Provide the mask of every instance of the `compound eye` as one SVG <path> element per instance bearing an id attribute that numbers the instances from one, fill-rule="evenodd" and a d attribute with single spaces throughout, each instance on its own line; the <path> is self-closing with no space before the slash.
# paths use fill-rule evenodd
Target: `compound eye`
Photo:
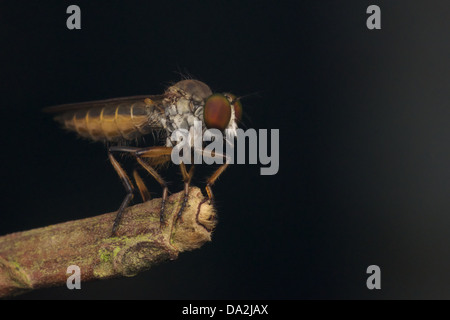
<path id="1" fill-rule="evenodd" d="M 229 102 L 225 96 L 221 94 L 214 94 L 209 97 L 206 102 L 204 108 L 204 120 L 206 125 L 208 129 L 214 128 L 223 131 L 225 130 L 229 123 L 231 118 L 231 107 Z"/>

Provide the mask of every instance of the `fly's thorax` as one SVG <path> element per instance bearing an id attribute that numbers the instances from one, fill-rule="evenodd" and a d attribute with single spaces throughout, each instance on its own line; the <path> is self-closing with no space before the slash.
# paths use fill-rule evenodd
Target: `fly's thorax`
<path id="1" fill-rule="evenodd" d="M 199 121 L 202 123 L 202 127 L 204 127 L 203 116 L 203 108 L 205 99 L 213 93 L 208 86 L 202 82 L 190 79 L 188 80 L 183 80 L 168 88 L 165 94 L 166 98 L 164 99 L 165 107 L 165 119 L 162 119 L 162 123 L 167 132 L 167 146 L 172 146 L 175 144 L 169 139 L 174 131 L 181 129 L 189 131 L 194 127 L 194 122 Z"/>
<path id="2" fill-rule="evenodd" d="M 188 131 L 189 131 L 194 127 L 194 123 L 198 122 L 202 123 L 202 127 L 204 127 L 203 120 L 203 105 L 200 103 L 196 104 L 191 100 L 182 97 L 177 100 L 175 104 L 168 105 L 165 109 L 165 119 L 163 120 L 163 124 L 167 132 L 167 137 L 170 137 L 174 131 L 182 129 Z M 169 144 L 172 146 L 172 143 Z"/>
<path id="3" fill-rule="evenodd" d="M 208 85 L 200 81 L 192 79 L 187 79 L 178 82 L 172 86 L 167 90 L 168 95 L 173 94 L 177 96 L 182 96 L 190 100 L 199 102 L 203 101 L 213 94 Z"/>

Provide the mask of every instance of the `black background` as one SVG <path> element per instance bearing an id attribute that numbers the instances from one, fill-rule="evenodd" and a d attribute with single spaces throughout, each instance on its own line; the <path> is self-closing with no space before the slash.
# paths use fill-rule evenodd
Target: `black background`
<path id="1" fill-rule="evenodd" d="M 260 165 L 236 165 L 227 170 L 214 187 L 220 220 L 212 241 L 199 250 L 182 254 L 173 262 L 165 263 L 135 277 L 82 284 L 82 289 L 50 288 L 21 295 L 18 299 L 117 299 L 371 299 L 450 298 L 450 140 L 449 1 L 149 1 L 56 1 L 34 2 L 1 1 L 0 6 L 0 80 L 2 193 L 0 235 L 115 211 L 125 194 L 101 144 L 88 142 L 63 131 L 40 109 L 49 105 L 132 95 L 160 93 L 185 73 L 207 83 L 215 92 L 229 91 L 239 95 L 255 93 L 243 101 L 249 128 L 280 129 L 280 170 L 275 176 L 260 176 Z M 382 268 L 382 290 L 367 290 L 367 266 L 374 264 Z M 82 30 L 66 29 L 66 8 L 71 4 L 80 5 Z M 372 4 L 380 5 L 382 30 L 368 30 L 366 8 Z"/>

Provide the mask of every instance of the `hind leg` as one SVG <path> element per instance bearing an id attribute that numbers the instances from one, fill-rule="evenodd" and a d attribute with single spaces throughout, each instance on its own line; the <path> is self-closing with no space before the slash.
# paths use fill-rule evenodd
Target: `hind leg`
<path id="1" fill-rule="evenodd" d="M 127 193 L 120 206 L 117 213 L 113 226 L 112 231 L 112 235 L 115 236 L 116 232 L 124 211 L 128 206 L 131 200 L 133 199 L 134 195 L 133 196 L 134 189 L 130 179 L 126 173 L 118 162 L 113 155 L 109 151 L 108 155 L 109 159 L 115 170 L 119 176 L 127 192 Z"/>

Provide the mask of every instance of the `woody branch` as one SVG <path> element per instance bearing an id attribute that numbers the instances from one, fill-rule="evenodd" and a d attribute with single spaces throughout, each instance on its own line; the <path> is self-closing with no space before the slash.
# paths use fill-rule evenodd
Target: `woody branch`
<path id="1" fill-rule="evenodd" d="M 134 275 L 151 267 L 159 262 L 176 259 L 180 252 L 192 250 L 200 247 L 206 242 L 211 241 L 211 233 L 216 223 L 214 208 L 206 201 L 198 187 L 191 187 L 187 206 L 183 211 L 182 221 L 176 219 L 178 211 L 184 199 L 184 192 L 171 195 L 166 203 L 166 226 L 161 229 L 159 217 L 161 199 L 155 199 L 129 208 L 123 218 L 115 236 L 111 238 L 111 229 L 115 216 L 114 212 L 85 219 L 67 222 L 22 232 L 13 233 L 0 237 L 0 297 L 6 297 L 49 286 L 65 285 L 70 274 L 66 274 L 68 266 L 75 265 L 80 268 L 82 281 Z"/>

